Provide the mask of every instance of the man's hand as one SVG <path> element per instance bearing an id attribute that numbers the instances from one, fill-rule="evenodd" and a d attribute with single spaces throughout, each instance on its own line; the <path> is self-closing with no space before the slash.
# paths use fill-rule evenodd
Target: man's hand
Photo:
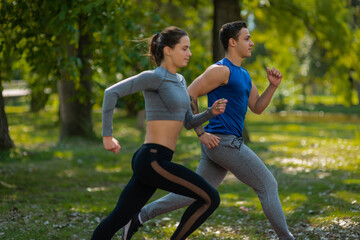
<path id="1" fill-rule="evenodd" d="M 216 115 L 214 116 L 221 114 L 225 112 L 226 104 L 228 101 L 229 100 L 222 98 L 224 99 L 220 99 L 214 102 L 214 104 L 212 106 L 211 110 L 213 115 Z"/>
<path id="2" fill-rule="evenodd" d="M 267 67 L 266 70 L 267 68 L 267 76 L 270 83 L 272 85 L 276 87 L 278 87 L 280 85 L 282 78 L 282 73 L 281 75 L 280 71 L 273 67 L 271 70 Z"/>
<path id="3" fill-rule="evenodd" d="M 206 132 L 201 136 L 199 138 L 200 142 L 204 144 L 204 145 L 210 149 L 217 147 L 220 141 L 220 137 L 217 136 Z"/>
<path id="4" fill-rule="evenodd" d="M 117 154 L 120 151 L 121 147 L 119 143 L 116 139 L 111 136 L 107 137 L 103 137 L 103 144 L 105 149 L 109 151 L 111 151 Z"/>

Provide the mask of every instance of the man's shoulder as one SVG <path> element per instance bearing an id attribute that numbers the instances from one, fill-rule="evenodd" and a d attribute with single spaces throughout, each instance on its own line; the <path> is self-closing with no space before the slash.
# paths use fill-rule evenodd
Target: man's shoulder
<path id="1" fill-rule="evenodd" d="M 205 71 L 203 75 L 207 80 L 212 79 L 212 81 L 216 82 L 220 85 L 222 85 L 227 84 L 230 74 L 230 70 L 226 65 L 222 65 L 214 64 L 212 65 L 210 65 Z"/>
<path id="2" fill-rule="evenodd" d="M 213 74 L 229 74 L 230 72 L 230 70 L 228 66 L 219 64 L 213 64 L 209 66 L 206 71 Z"/>

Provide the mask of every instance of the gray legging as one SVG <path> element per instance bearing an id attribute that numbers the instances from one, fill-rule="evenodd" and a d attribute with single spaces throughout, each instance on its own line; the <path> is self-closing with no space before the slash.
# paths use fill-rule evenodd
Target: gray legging
<path id="1" fill-rule="evenodd" d="M 217 188 L 225 177 L 229 170 L 241 181 L 254 189 L 260 200 L 264 213 L 269 220 L 280 239 L 294 239 L 288 228 L 278 195 L 278 188 L 276 179 L 257 155 L 243 143 L 242 139 L 231 135 L 215 134 L 221 138 L 219 145 L 215 148 L 209 150 L 205 145 L 201 144 L 201 150 L 202 154 L 200 162 L 196 172 L 212 185 Z M 144 222 L 164 213 L 188 206 L 194 201 L 194 199 L 171 193 L 143 207 L 141 211 L 141 217 Z"/>

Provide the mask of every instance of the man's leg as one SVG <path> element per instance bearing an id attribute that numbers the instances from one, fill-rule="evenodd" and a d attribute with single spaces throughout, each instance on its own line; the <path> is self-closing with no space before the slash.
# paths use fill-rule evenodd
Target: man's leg
<path id="1" fill-rule="evenodd" d="M 143 223 L 149 220 L 154 218 L 159 215 L 179 209 L 188 206 L 194 202 L 194 198 L 185 197 L 174 193 L 170 193 L 161 198 L 146 205 L 141 209 L 140 217 Z M 203 154 L 202 155 L 197 171 L 195 172 L 201 176 L 213 186 L 217 188 L 224 178 L 226 176 L 227 170 L 226 170 L 215 163 L 211 161 Z"/>
<path id="2" fill-rule="evenodd" d="M 277 182 L 273 175 L 257 155 L 237 138 L 233 136 L 218 135 L 222 138 L 220 143 L 215 149 L 208 149 L 204 148 L 204 153 L 212 160 L 219 165 L 233 173 L 238 179 L 254 189 L 260 200 L 264 213 L 269 220 L 280 239 L 294 239 L 288 229 L 285 218 L 278 195 Z"/>

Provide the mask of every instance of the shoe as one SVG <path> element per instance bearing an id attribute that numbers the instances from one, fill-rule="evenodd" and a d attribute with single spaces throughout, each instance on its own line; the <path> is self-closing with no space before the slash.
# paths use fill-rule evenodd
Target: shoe
<path id="1" fill-rule="evenodd" d="M 139 212 L 134 215 L 133 216 L 131 220 L 122 228 L 122 232 L 121 239 L 124 240 L 130 240 L 134 233 L 136 233 L 138 230 L 138 228 L 143 226 L 140 222 L 138 218 L 138 216 Z"/>

